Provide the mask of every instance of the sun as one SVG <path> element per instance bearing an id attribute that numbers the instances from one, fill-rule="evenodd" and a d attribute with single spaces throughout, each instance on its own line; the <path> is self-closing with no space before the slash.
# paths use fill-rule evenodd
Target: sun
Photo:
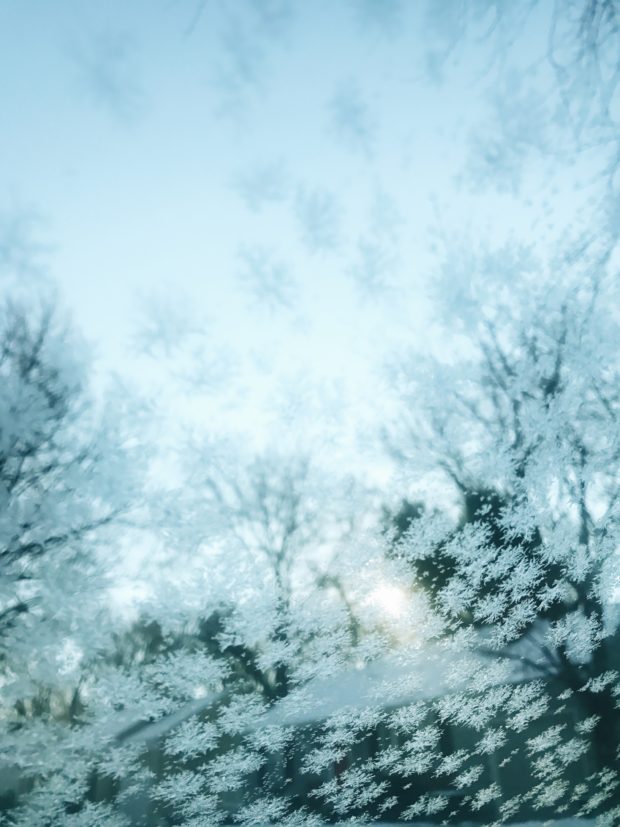
<path id="1" fill-rule="evenodd" d="M 371 593 L 369 598 L 369 602 L 380 610 L 384 614 L 393 619 L 398 619 L 404 616 L 407 611 L 409 600 L 406 590 L 401 586 L 384 582 L 378 585 Z"/>

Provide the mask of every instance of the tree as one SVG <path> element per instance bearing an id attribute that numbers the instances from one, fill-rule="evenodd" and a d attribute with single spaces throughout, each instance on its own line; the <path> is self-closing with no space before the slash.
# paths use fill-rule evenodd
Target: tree
<path id="1" fill-rule="evenodd" d="M 329 559 L 351 528 L 338 501 L 340 492 L 331 487 L 307 458 L 271 452 L 246 460 L 214 443 L 191 443 L 187 452 L 187 474 L 181 486 L 165 493 L 154 508 L 181 577 L 150 604 L 149 616 L 117 639 L 108 676 L 110 686 L 125 687 L 117 728 L 121 750 L 134 750 L 134 762 L 124 768 L 124 782 L 137 779 L 142 796 L 150 798 L 152 817 L 191 817 L 200 801 L 214 821 L 224 817 L 231 796 L 251 802 L 257 793 L 245 777 L 267 772 L 274 748 L 285 748 L 286 738 L 259 738 L 255 727 L 265 713 L 287 699 L 294 690 L 329 672 L 355 645 L 348 632 L 351 607 L 343 605 L 341 584 L 334 572 L 326 581 Z M 157 783 L 140 781 L 140 761 L 153 761 Z M 105 762 L 97 786 L 104 790 Z M 157 739 L 149 755 L 143 746 Z"/>
<path id="2" fill-rule="evenodd" d="M 411 561 L 419 582 L 434 593 L 435 605 L 454 632 L 465 622 L 487 624 L 492 631 L 488 644 L 504 657 L 524 659 L 523 641 L 529 641 L 529 659 L 543 673 L 558 679 L 565 693 L 580 693 L 585 716 L 591 716 L 591 743 L 601 766 L 617 772 L 619 717 L 616 703 L 617 629 L 610 615 L 615 584 L 620 467 L 617 331 L 613 285 L 601 273 L 557 293 L 548 287 L 521 297 L 522 303 L 497 304 L 496 315 L 481 324 L 475 357 L 470 364 L 434 365 L 431 402 L 422 416 L 405 424 L 398 453 L 440 471 L 462 499 L 463 515 L 457 529 L 445 528 L 433 546 L 422 541 L 436 515 L 425 516 L 418 507 L 399 514 L 403 530 L 395 548 Z M 546 633 L 540 638 L 541 621 L 547 621 Z"/>
<path id="3" fill-rule="evenodd" d="M 89 365 L 84 345 L 52 305 L 31 299 L 28 304 L 7 300 L 0 310 L 0 533 L 0 674 L 3 685 L 1 711 L 2 740 L 6 749 L 3 772 L 19 770 L 20 790 L 33 789 L 29 801 L 22 800 L 24 823 L 52 823 L 83 807 L 88 775 L 101 746 L 96 737 L 85 736 L 84 724 L 91 719 L 88 698 L 97 652 L 108 642 L 111 630 L 106 598 L 115 561 L 113 554 L 119 525 L 137 503 L 134 485 L 140 471 L 140 460 L 129 442 L 123 443 L 123 427 L 110 407 L 96 413 L 87 390 Z"/>
<path id="4" fill-rule="evenodd" d="M 41 569 L 53 554 L 65 559 L 68 553 L 79 559 L 81 542 L 98 529 L 110 524 L 122 509 L 105 501 L 96 502 L 88 481 L 101 455 L 87 430 L 83 366 L 70 355 L 67 333 L 57 326 L 54 309 L 44 307 L 37 318 L 31 318 L 24 308 L 9 302 L 2 309 L 2 329 L 0 345 L 0 366 L 5 392 L 2 397 L 0 475 L 3 504 L 3 534 L 0 555 L 3 583 L 7 591 L 0 614 L 0 635 L 5 635 L 16 623 L 18 616 L 31 611 L 37 601 L 36 583 Z"/>

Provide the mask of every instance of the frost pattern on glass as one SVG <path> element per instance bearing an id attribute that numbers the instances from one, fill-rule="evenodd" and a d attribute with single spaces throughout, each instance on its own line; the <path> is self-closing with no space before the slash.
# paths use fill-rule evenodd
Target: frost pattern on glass
<path id="1" fill-rule="evenodd" d="M 330 303 L 315 338 L 333 337 L 315 361 L 337 361 L 342 340 L 356 337 L 338 315 L 346 302 L 358 302 L 364 321 L 383 303 L 390 321 L 406 311 L 408 232 L 400 200 L 382 189 L 397 150 L 385 151 L 384 103 L 366 78 L 340 78 L 324 101 L 324 128 L 334 146 L 368 171 L 367 204 L 352 203 L 342 179 L 301 174 L 288 159 L 267 158 L 231 177 L 230 187 L 254 221 L 231 240 L 230 291 L 212 294 L 225 305 L 237 299 L 256 330 L 274 325 L 272 350 L 226 348 L 226 313 L 195 308 L 179 286 L 138 290 L 139 318 L 127 345 L 138 376 L 128 382 L 99 374 L 93 354 L 71 324 L 47 272 L 48 248 L 35 241 L 39 216 L 20 207 L 0 220 L 0 824 L 28 827 L 272 825 L 315 827 L 325 824 L 498 824 L 579 820 L 605 827 L 620 823 L 620 299 L 617 272 L 619 10 L 615 0 L 566 0 L 556 6 L 460 1 L 423 7 L 425 79 L 432 93 L 471 42 L 485 43 L 488 62 L 497 67 L 536 14 L 546 21 L 547 59 L 506 71 L 487 90 L 489 119 L 460 144 L 462 191 L 518 196 L 530 178 L 589 152 L 600 202 L 587 227 L 570 228 L 546 245 L 536 238 L 485 239 L 483 229 L 433 230 L 433 274 L 419 303 L 429 302 L 428 340 L 390 353 L 373 433 L 350 395 L 343 415 L 343 375 L 326 370 L 322 387 L 314 388 L 286 357 L 277 333 L 287 325 L 291 340 L 313 326 L 307 308 Z M 242 126 L 268 84 L 275 59 L 309 13 L 284 0 L 262 0 L 245 7 L 185 3 L 187 43 L 208 20 L 219 46 L 218 113 Z M 128 33 L 108 31 L 79 42 L 70 62 L 92 106 L 112 117 L 118 129 L 137 129 L 149 110 L 148 76 L 136 73 L 139 45 Z M 350 1 L 338 10 L 368 52 L 397 42 L 412 13 L 405 3 Z M 254 411 L 240 379 L 250 364 L 275 425 L 258 447 L 215 423 L 213 399 L 221 392 L 226 417 Z M 360 430 L 354 451 L 372 450 L 393 473 L 390 482 L 366 481 L 338 465 L 346 428 L 329 430 L 337 414 Z M 286 392 L 274 398 L 270 371 L 279 358 L 287 368 Z M 307 423 L 301 447 L 288 432 L 294 419 Z M 191 413 L 171 424 L 175 404 Z M 350 384 L 363 383 L 352 360 Z M 408 64 L 393 75 L 415 76 Z"/>

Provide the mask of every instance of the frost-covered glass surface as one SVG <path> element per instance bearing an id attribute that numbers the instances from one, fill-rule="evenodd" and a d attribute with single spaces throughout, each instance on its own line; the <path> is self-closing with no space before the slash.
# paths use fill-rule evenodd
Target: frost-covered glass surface
<path id="1" fill-rule="evenodd" d="M 620 7 L 615 0 L 401 2 L 397 0 L 81 3 L 0 2 L 0 69 L 4 126 L 0 142 L 0 824 L 31 827 L 389 824 L 619 823 L 620 819 L 620 282 L 618 278 Z"/>

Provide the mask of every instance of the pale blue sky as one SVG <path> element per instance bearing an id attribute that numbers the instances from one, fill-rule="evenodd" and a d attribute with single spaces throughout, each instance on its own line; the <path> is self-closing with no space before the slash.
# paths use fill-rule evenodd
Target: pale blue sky
<path id="1" fill-rule="evenodd" d="M 175 379 L 192 376 L 198 357 L 208 383 L 197 406 L 215 432 L 243 432 L 259 439 L 277 438 L 282 428 L 302 439 L 310 432 L 355 454 L 357 432 L 378 423 L 389 407 L 381 374 L 385 359 L 404 346 L 441 347 L 446 343 L 432 320 L 429 295 L 468 287 L 438 281 L 437 232 L 455 246 L 513 238 L 545 244 L 576 212 L 578 172 L 556 165 L 554 174 L 543 177 L 539 148 L 548 146 L 548 115 L 540 77 L 522 70 L 543 56 L 549 4 L 541 3 L 512 52 L 501 52 L 501 25 L 491 46 L 488 14 L 461 37 L 455 3 L 401 3 L 397 0 L 324 2 L 171 0 L 126 2 L 0 0 L 0 209 L 5 213 L 34 209 L 43 219 L 36 236 L 51 246 L 46 261 L 79 325 L 96 347 L 101 365 L 144 382 L 176 410 L 192 408 Z M 189 326 L 193 333 L 171 351 L 182 368 L 159 352 L 149 361 L 135 352 L 147 306 L 177 335 Z M 520 105 L 498 117 L 492 103 L 508 106 L 514 98 Z M 450 36 L 457 44 L 444 59 Z"/>

